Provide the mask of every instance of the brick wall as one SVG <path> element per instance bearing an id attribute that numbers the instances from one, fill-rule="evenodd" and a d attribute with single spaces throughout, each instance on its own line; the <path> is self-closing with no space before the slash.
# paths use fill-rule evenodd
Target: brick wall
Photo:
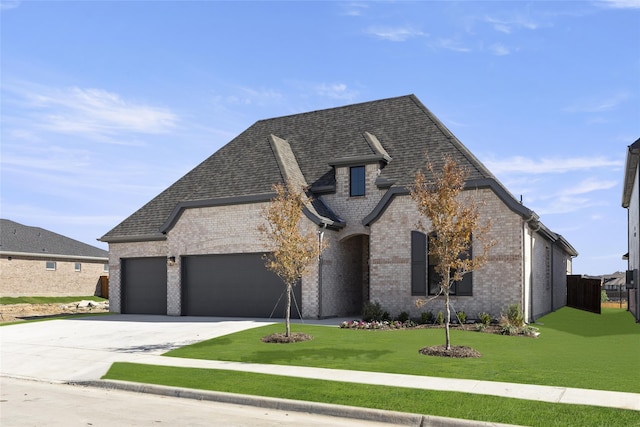
<path id="1" fill-rule="evenodd" d="M 0 260 L 0 296 L 83 296 L 100 295 L 99 276 L 108 276 L 109 272 L 104 271 L 105 261 L 91 261 L 79 259 L 61 259 L 38 257 L 20 257 L 12 256 L 11 260 L 3 256 Z M 56 261 L 56 270 L 46 270 L 46 261 Z M 75 263 L 80 263 L 80 271 L 75 271 Z"/>
<path id="2" fill-rule="evenodd" d="M 336 183 L 336 192 L 332 194 L 322 195 L 322 200 L 347 223 L 347 226 L 340 232 L 343 240 L 346 236 L 357 234 L 369 234 L 369 230 L 361 223 L 362 219 L 368 215 L 377 205 L 386 192 L 377 188 L 375 181 L 378 175 L 379 166 L 377 164 L 369 164 L 365 166 L 365 196 L 349 197 L 350 171 L 350 167 L 336 167 L 335 175 Z"/>
<path id="3" fill-rule="evenodd" d="M 267 243 L 258 231 L 258 225 L 262 223 L 262 210 L 266 203 L 248 204 L 185 209 L 172 229 L 168 232 L 166 241 L 126 243 L 110 244 L 110 260 L 112 275 L 110 286 L 111 297 L 113 301 L 113 311 L 120 311 L 120 258 L 133 258 L 145 256 L 176 257 L 176 262 L 167 266 L 167 315 L 181 315 L 181 256 L 193 255 L 243 253 L 259 253 L 268 251 Z M 318 269 L 315 263 L 302 281 L 302 308 L 303 317 L 316 317 L 318 304 Z M 316 233 L 317 227 L 303 216 L 301 225 L 306 232 Z"/>
<path id="4" fill-rule="evenodd" d="M 470 318 L 476 318 L 479 312 L 486 311 L 496 318 L 508 304 L 517 303 L 522 300 L 522 218 L 510 210 L 488 189 L 464 192 L 463 197 L 473 197 L 485 202 L 480 208 L 482 220 L 492 219 L 492 227 L 488 237 L 496 242 L 489 255 L 489 262 L 482 268 L 473 272 L 473 296 L 453 297 L 451 303 L 456 310 L 464 310 Z M 380 218 L 371 225 L 370 246 L 371 253 L 370 278 L 370 300 L 379 302 L 393 317 L 404 310 L 417 318 L 423 310 L 436 313 L 444 308 L 443 298 L 440 297 L 427 303 L 425 307 L 417 308 L 415 304 L 420 297 L 411 296 L 411 263 L 410 232 L 418 229 L 417 224 L 420 219 L 414 203 L 409 196 L 397 196 Z M 481 250 L 478 246 L 473 248 L 475 253 Z M 428 231 L 428 221 L 422 220 Z"/>
<path id="5" fill-rule="evenodd" d="M 120 262 L 121 258 L 131 258 L 167 256 L 166 241 L 152 241 L 148 242 L 109 243 L 109 270 L 110 274 L 109 289 L 109 307 L 111 312 L 121 313 L 121 266 Z M 168 292 L 168 299 L 170 296 L 171 292 Z M 168 312 L 170 306 L 168 304 Z"/>

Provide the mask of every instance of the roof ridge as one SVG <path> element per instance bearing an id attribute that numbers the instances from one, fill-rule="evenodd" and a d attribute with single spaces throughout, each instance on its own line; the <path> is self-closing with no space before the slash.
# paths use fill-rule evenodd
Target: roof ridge
<path id="1" fill-rule="evenodd" d="M 349 108 L 363 106 L 369 104 L 373 104 L 386 102 L 404 98 L 411 98 L 415 100 L 418 98 L 413 94 L 407 94 L 409 95 L 404 95 L 380 99 L 365 101 L 357 103 L 347 104 L 339 106 L 333 107 L 324 108 L 308 111 L 303 112 L 271 117 L 272 118 L 261 119 L 256 121 L 255 124 L 276 120 L 300 116 L 300 117 L 317 113 L 324 112 L 332 111 Z"/>

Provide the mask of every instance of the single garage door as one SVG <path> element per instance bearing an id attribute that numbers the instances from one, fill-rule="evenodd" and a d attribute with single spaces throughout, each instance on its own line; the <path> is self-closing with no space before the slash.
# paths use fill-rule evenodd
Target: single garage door
<path id="1" fill-rule="evenodd" d="M 147 258 L 135 258 L 125 259 L 121 260 L 122 276 L 122 312 L 128 314 L 167 314 L 167 261 L 165 257 L 151 257 Z"/>
<path id="2" fill-rule="evenodd" d="M 266 269 L 262 254 L 232 254 L 188 256 L 182 258 L 182 314 L 194 316 L 256 317 L 267 318 L 272 315 L 276 318 L 284 317 L 286 304 L 284 292 L 285 286 L 278 276 Z M 301 286 L 294 286 L 294 294 L 299 307 L 301 302 Z M 298 318 L 299 314 L 292 300 L 291 317 Z"/>

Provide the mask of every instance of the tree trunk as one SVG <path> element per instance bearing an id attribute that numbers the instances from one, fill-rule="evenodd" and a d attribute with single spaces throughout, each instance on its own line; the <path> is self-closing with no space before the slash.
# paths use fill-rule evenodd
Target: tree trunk
<path id="1" fill-rule="evenodd" d="M 291 300 L 292 285 L 287 283 L 286 301 L 286 313 L 285 317 L 286 329 L 285 337 L 290 337 L 290 322 Z"/>
<path id="2" fill-rule="evenodd" d="M 450 294 L 449 296 L 451 285 L 450 272 L 449 268 L 447 268 L 445 280 L 446 280 L 447 287 L 444 289 L 445 297 L 446 319 L 445 326 L 446 346 L 446 350 L 451 350 L 450 333 L 450 322 L 451 318 L 450 309 Z"/>
<path id="3" fill-rule="evenodd" d="M 450 336 L 450 312 L 449 295 L 449 291 L 448 288 L 445 292 L 445 296 L 446 316 L 445 328 L 446 344 L 446 349 L 449 350 L 451 349 Z"/>

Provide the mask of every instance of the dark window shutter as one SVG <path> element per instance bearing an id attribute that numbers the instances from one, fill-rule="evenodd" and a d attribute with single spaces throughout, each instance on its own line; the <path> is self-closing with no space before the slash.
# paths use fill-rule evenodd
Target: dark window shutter
<path id="1" fill-rule="evenodd" d="M 433 255 L 428 255 L 428 295 L 435 295 L 439 293 L 441 285 L 442 277 L 435 269 L 437 261 Z M 438 239 L 435 233 L 429 233 L 429 239 Z"/>
<path id="2" fill-rule="evenodd" d="M 463 276 L 462 280 L 455 283 L 454 289 L 457 296 L 472 296 L 472 272 L 468 272 Z M 464 254 L 459 258 L 463 259 L 468 259 L 473 257 L 472 250 L 472 245 L 470 241 L 470 245 L 468 253 Z"/>
<path id="3" fill-rule="evenodd" d="M 426 272 L 427 242 L 426 235 L 418 231 L 411 231 L 411 289 L 412 295 L 426 295 Z"/>

